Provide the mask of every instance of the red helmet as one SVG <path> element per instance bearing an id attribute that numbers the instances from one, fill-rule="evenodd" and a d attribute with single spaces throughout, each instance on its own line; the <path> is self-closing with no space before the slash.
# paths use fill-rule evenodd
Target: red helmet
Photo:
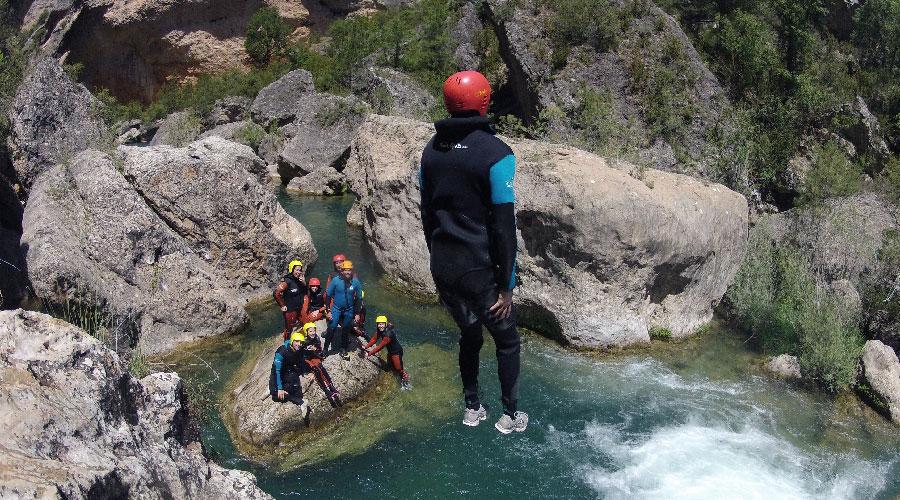
<path id="1" fill-rule="evenodd" d="M 333 256 L 332 261 L 334 263 L 336 263 L 340 261 L 344 261 L 346 260 L 346 256 L 342 254 L 337 254 Z"/>
<path id="2" fill-rule="evenodd" d="M 317 278 L 311 278 L 309 281 L 309 286 L 321 286 L 321 283 L 319 279 Z"/>
<path id="3" fill-rule="evenodd" d="M 460 113 L 466 111 L 476 111 L 482 116 L 486 115 L 491 93 L 490 85 L 485 76 L 476 71 L 462 71 L 454 74 L 447 78 L 443 87 L 444 98 L 446 109 L 452 114 Z"/>

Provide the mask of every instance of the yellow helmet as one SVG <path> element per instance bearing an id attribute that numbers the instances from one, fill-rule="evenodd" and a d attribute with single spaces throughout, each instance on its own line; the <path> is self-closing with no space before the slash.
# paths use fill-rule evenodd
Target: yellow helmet
<path id="1" fill-rule="evenodd" d="M 317 329 L 315 323 L 310 322 L 303 325 L 303 333 L 304 335 L 308 335 L 308 331 L 310 328 Z"/>
<path id="2" fill-rule="evenodd" d="M 340 268 L 342 270 L 352 270 L 353 268 L 353 262 L 349 260 L 346 260 L 341 263 Z"/>
<path id="3" fill-rule="evenodd" d="M 388 323 L 388 319 L 385 315 L 381 315 L 376 318 L 375 323 Z"/>
<path id="4" fill-rule="evenodd" d="M 303 267 L 303 262 L 299 260 L 293 260 L 288 264 L 288 269 L 289 273 L 293 273 L 294 268 L 297 266 Z"/>
<path id="5" fill-rule="evenodd" d="M 306 338 L 303 331 L 297 329 L 291 334 L 290 339 L 291 343 L 297 341 L 303 342 L 307 339 Z"/>

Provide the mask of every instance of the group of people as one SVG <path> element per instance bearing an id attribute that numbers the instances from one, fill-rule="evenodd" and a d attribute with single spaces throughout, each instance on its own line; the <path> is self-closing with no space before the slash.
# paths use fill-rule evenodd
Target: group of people
<path id="1" fill-rule="evenodd" d="M 295 259 L 288 264 L 288 272 L 278 284 L 273 295 L 284 317 L 283 344 L 276 349 L 270 375 L 269 391 L 273 401 L 294 403 L 310 411 L 303 397 L 303 379 L 315 380 L 333 407 L 342 406 L 339 390 L 326 370 L 323 360 L 332 353 L 350 361 L 351 352 L 356 350 L 360 357 L 375 357 L 382 349 L 387 349 L 390 368 L 395 372 L 404 388 L 409 387 L 409 377 L 403 366 L 403 350 L 393 326 L 384 314 L 377 316 L 375 333 L 370 337 L 365 330 L 366 310 L 365 293 L 351 261 L 341 253 L 332 258 L 333 272 L 328 275 L 324 289 L 320 279 L 312 278 L 306 281 L 303 262 Z"/>
<path id="2" fill-rule="evenodd" d="M 491 85 L 482 74 L 475 71 L 462 71 L 448 77 L 443 85 L 444 103 L 450 117 L 435 123 L 436 133 L 425 146 L 421 158 L 419 177 L 421 218 L 425 240 L 430 254 L 430 267 L 439 297 L 460 329 L 459 362 L 464 404 L 463 424 L 474 427 L 487 418 L 487 409 L 481 402 L 478 382 L 479 356 L 483 341 L 483 327 L 487 328 L 495 342 L 503 412 L 494 427 L 503 434 L 525 431 L 530 417 L 518 409 L 520 358 L 520 340 L 513 311 L 513 292 L 516 285 L 516 222 L 514 185 L 515 157 L 511 148 L 497 137 L 486 115 L 491 96 Z M 285 315 L 285 346 L 280 347 L 273 369 L 273 399 L 302 401 L 302 396 L 284 388 L 284 361 L 291 356 L 286 349 L 302 350 L 307 334 L 290 331 L 302 322 L 307 333 L 318 321 L 328 320 L 324 351 L 333 344 L 346 357 L 348 334 L 358 341 L 365 318 L 364 293 L 350 261 L 338 254 L 333 261 L 338 276 L 330 275 L 323 296 L 318 279 L 311 279 L 308 287 L 303 283 L 302 264 L 294 263 L 275 295 Z M 402 362 L 402 349 L 386 317 L 378 316 L 378 332 L 360 349 L 370 355 L 386 347 L 393 367 L 403 379 L 407 379 Z M 323 369 L 311 375 L 326 381 L 322 386 L 338 394 Z M 300 343 L 293 347 L 295 334 Z"/>

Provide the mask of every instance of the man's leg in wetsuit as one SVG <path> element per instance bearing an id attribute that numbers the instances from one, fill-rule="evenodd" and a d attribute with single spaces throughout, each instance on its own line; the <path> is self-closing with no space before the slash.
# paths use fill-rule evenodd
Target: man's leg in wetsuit
<path id="1" fill-rule="evenodd" d="M 323 351 L 323 355 L 327 355 L 333 352 L 333 349 L 335 345 L 335 336 L 337 327 L 340 323 L 340 319 L 341 315 L 340 311 L 336 309 L 332 311 L 332 318 L 328 322 L 328 327 L 325 334 L 325 345 Z"/>
<path id="2" fill-rule="evenodd" d="M 466 407 L 472 409 L 478 409 L 480 405 L 478 390 L 479 355 L 483 342 L 482 326 L 464 298 L 451 291 L 439 288 L 439 292 L 441 299 L 460 329 L 461 336 L 459 342 L 460 349 L 458 359 Z"/>

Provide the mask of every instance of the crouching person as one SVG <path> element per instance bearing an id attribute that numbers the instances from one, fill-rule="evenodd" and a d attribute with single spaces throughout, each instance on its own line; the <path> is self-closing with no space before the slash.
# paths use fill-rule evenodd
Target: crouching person
<path id="1" fill-rule="evenodd" d="M 317 332 L 318 329 L 315 323 L 306 323 L 303 328 L 305 339 L 303 346 L 304 358 L 310 372 L 325 395 L 331 406 L 336 408 L 342 406 L 343 404 L 340 398 L 340 393 L 335 386 L 323 363 L 322 356 L 322 347 L 320 342 L 320 338 Z"/>
<path id="2" fill-rule="evenodd" d="M 310 411 L 303 398 L 301 378 L 308 373 L 308 366 L 304 361 L 303 346 L 305 338 L 302 332 L 298 330 L 291 334 L 290 339 L 286 340 L 283 345 L 279 346 L 275 353 L 269 381 L 269 392 L 274 402 L 290 402 L 300 406 L 306 417 Z"/>
<path id="3" fill-rule="evenodd" d="M 395 331 L 393 325 L 389 323 L 386 316 L 381 315 L 376 318 L 376 330 L 372 337 L 364 348 L 366 352 L 366 356 L 373 356 L 386 347 L 390 364 L 395 374 L 399 377 L 402 388 L 407 389 L 410 387 L 409 382 L 409 375 L 405 370 L 403 364 L 403 350 Z"/>

